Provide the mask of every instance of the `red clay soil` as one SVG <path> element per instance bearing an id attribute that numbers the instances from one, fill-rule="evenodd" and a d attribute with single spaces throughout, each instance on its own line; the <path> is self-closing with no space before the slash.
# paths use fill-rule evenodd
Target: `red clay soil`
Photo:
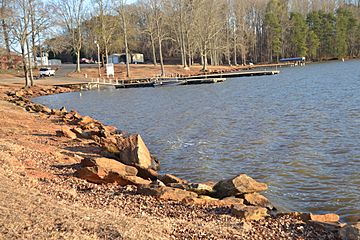
<path id="1" fill-rule="evenodd" d="M 299 217 L 290 214 L 276 217 L 270 217 L 257 222 L 247 222 L 231 215 L 228 208 L 218 207 L 187 205 L 179 202 L 161 201 L 151 197 L 136 194 L 136 187 L 122 187 L 114 185 L 95 185 L 74 177 L 73 174 L 82 158 L 89 156 L 98 156 L 103 152 L 93 140 L 73 140 L 56 135 L 56 131 L 61 129 L 64 124 L 59 117 L 38 113 L 29 113 L 22 108 L 6 101 L 5 92 L 20 88 L 17 86 L 8 86 L 0 85 L 0 221 L 0 239 L 163 239 L 308 239 L 338 239 L 333 233 L 315 227 L 302 221 Z M 40 87 L 33 88 L 36 92 Z"/>

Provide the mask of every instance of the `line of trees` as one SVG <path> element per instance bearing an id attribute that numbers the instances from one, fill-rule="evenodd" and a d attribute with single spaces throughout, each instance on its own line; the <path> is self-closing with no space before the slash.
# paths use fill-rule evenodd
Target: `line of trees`
<path id="1" fill-rule="evenodd" d="M 360 57 L 360 1 L 336 0 L 165 0 L 140 0 L 130 4 L 122 0 L 1 0 L 1 40 L 4 49 L 10 53 L 11 49 L 19 51 L 23 56 L 24 71 L 31 86 L 31 58 L 41 55 L 44 51 L 56 54 L 67 51 L 74 55 L 77 63 L 76 71 L 80 71 L 80 57 L 97 56 L 95 41 L 99 44 L 103 63 L 107 62 L 110 53 L 140 52 L 145 54 L 145 58 L 155 64 L 161 64 L 161 73 L 165 75 L 164 59 L 170 63 L 181 63 L 185 68 L 197 63 L 201 63 L 205 72 L 208 65 L 230 65 L 245 64 L 249 62 L 276 62 L 282 57 L 306 57 L 311 60 L 319 60 L 349 57 Z"/>

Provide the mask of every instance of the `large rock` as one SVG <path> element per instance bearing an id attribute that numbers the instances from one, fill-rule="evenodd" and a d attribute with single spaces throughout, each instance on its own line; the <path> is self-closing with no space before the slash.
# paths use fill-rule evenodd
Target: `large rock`
<path id="1" fill-rule="evenodd" d="M 167 174 L 159 176 L 159 180 L 163 182 L 165 185 L 170 186 L 170 184 L 186 184 L 187 182 L 186 180 L 179 178 L 171 174 Z"/>
<path id="2" fill-rule="evenodd" d="M 199 195 L 206 195 L 210 196 L 213 195 L 214 191 L 213 187 L 206 184 L 198 183 L 190 183 L 192 184 L 188 184 L 188 186 L 187 190 L 190 191 L 197 193 Z"/>
<path id="3" fill-rule="evenodd" d="M 90 159 L 86 158 L 81 162 L 82 168 L 78 170 L 75 174 L 78 177 L 94 183 L 111 183 L 116 182 L 121 185 L 126 185 L 131 184 L 135 185 L 144 184 L 150 184 L 151 182 L 140 178 L 136 176 L 138 172 L 135 167 L 125 165 L 115 160 L 106 158 L 96 158 Z"/>
<path id="4" fill-rule="evenodd" d="M 65 126 L 63 126 L 61 130 L 61 131 L 64 136 L 72 139 L 76 139 L 77 137 L 76 133 L 73 132 L 69 127 Z"/>
<path id="5" fill-rule="evenodd" d="M 144 179 L 149 179 L 153 181 L 154 181 L 158 180 L 159 176 L 159 174 L 158 172 L 154 170 L 149 168 L 150 169 L 143 168 L 138 166 L 134 166 L 137 168 L 138 172 L 137 176 L 138 176 Z"/>
<path id="6" fill-rule="evenodd" d="M 168 187 L 143 187 L 138 189 L 138 193 L 140 194 L 157 197 L 158 198 L 164 200 L 181 201 L 185 199 L 186 198 L 196 198 L 198 194 L 191 192 L 189 192 L 184 190 Z"/>
<path id="7" fill-rule="evenodd" d="M 231 208 L 231 213 L 235 216 L 242 218 L 248 221 L 257 221 L 262 219 L 268 216 L 267 211 L 267 209 L 265 208 L 254 206 L 245 206 L 245 207 L 242 205 L 233 205 L 232 210 Z"/>
<path id="8" fill-rule="evenodd" d="M 331 213 L 330 214 L 326 214 L 320 215 L 310 214 L 310 220 L 314 221 L 325 222 L 339 222 L 340 220 L 340 219 L 339 215 Z"/>
<path id="9" fill-rule="evenodd" d="M 340 239 L 343 240 L 360 240 L 360 222 L 350 225 L 348 225 L 340 230 Z"/>
<path id="10" fill-rule="evenodd" d="M 116 138 L 117 142 L 117 146 L 116 144 L 117 149 L 113 149 L 114 152 L 112 152 L 116 157 L 117 159 L 127 165 L 138 166 L 146 169 L 151 168 L 156 170 L 158 168 L 158 164 L 156 162 L 152 157 L 148 149 L 142 139 L 140 135 L 132 135 L 128 137 L 119 136 Z"/>
<path id="11" fill-rule="evenodd" d="M 240 175 L 230 179 L 221 181 L 217 183 L 214 187 L 215 192 L 215 196 L 221 198 L 240 195 L 242 194 L 258 192 L 267 190 L 267 185 L 264 183 L 260 183 L 256 181 L 250 177 L 245 174 Z"/>
<path id="12" fill-rule="evenodd" d="M 257 193 L 251 193 L 249 194 L 245 194 L 244 197 L 245 204 L 249 205 L 258 206 L 266 208 L 273 211 L 274 207 L 268 199 L 262 195 Z"/>
<path id="13" fill-rule="evenodd" d="M 240 205 L 244 207 L 246 207 L 243 203 L 243 199 L 235 198 L 230 198 L 221 200 L 214 198 L 209 197 L 209 196 L 202 195 L 195 198 L 194 197 L 190 198 L 189 197 L 182 200 L 183 203 L 191 205 L 206 205 L 210 206 L 227 207 L 231 207 L 235 205 Z"/>
<path id="14" fill-rule="evenodd" d="M 80 119 L 78 123 L 80 126 L 85 126 L 92 123 L 96 123 L 98 121 L 96 121 L 92 118 L 88 116 L 84 116 L 81 118 Z"/>

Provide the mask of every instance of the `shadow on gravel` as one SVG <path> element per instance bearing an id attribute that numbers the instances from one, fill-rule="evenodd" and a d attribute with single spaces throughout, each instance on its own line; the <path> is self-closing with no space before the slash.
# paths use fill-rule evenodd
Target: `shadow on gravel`
<path id="1" fill-rule="evenodd" d="M 56 137 L 56 135 L 54 134 L 32 134 L 33 136 L 44 137 Z"/>
<path id="2" fill-rule="evenodd" d="M 97 154 L 98 155 L 102 153 L 103 151 L 102 149 L 98 147 L 88 146 L 77 146 L 75 147 L 65 147 L 64 149 L 75 153 L 78 154 L 79 152 L 84 154 L 91 155 Z"/>

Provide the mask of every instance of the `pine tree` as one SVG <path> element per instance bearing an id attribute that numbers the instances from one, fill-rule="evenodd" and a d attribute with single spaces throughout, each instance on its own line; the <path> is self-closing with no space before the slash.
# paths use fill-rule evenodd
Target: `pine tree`
<path id="1" fill-rule="evenodd" d="M 291 26 L 290 33 L 290 41 L 289 39 L 291 46 L 291 55 L 296 56 L 302 57 L 306 56 L 307 52 L 306 37 L 308 29 L 305 20 L 301 14 L 299 13 L 292 13 L 290 19 Z"/>

